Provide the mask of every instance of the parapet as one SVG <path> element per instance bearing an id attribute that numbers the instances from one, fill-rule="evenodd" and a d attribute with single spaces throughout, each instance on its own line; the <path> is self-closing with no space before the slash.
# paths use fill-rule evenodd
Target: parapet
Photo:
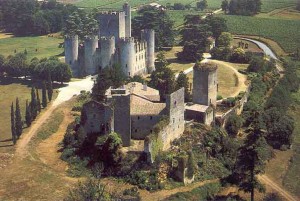
<path id="1" fill-rule="evenodd" d="M 64 38 L 67 39 L 74 39 L 78 40 L 78 35 L 65 35 Z"/>
<path id="2" fill-rule="evenodd" d="M 115 37 L 113 36 L 104 36 L 99 39 L 102 41 L 108 41 L 115 40 Z"/>
<path id="3" fill-rule="evenodd" d="M 96 35 L 92 35 L 90 36 L 86 36 L 84 37 L 86 41 L 87 40 L 98 40 L 98 36 Z"/>
<path id="4" fill-rule="evenodd" d="M 97 15 L 109 15 L 116 16 L 120 14 L 120 13 L 124 13 L 124 11 L 102 11 L 97 13 L 99 14 Z"/>
<path id="5" fill-rule="evenodd" d="M 194 66 L 194 70 L 198 70 L 203 71 L 212 72 L 216 71 L 218 67 L 217 65 L 210 62 L 200 63 L 202 62 L 196 62 L 196 64 Z"/>
<path id="6" fill-rule="evenodd" d="M 124 37 L 119 39 L 120 43 L 134 43 L 135 41 L 134 37 Z"/>

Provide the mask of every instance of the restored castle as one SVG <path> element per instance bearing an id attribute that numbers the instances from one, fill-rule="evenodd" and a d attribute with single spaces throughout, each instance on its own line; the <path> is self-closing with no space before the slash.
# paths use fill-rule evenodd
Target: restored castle
<path id="1" fill-rule="evenodd" d="M 155 60 L 154 54 L 155 44 L 155 34 L 154 30 L 147 29 L 141 31 L 141 40 L 139 41 L 131 36 L 131 9 L 129 5 L 125 3 L 122 11 L 108 12 L 102 12 L 98 13 L 97 17 L 99 25 L 99 34 L 94 36 L 86 36 L 86 37 L 82 44 L 79 44 L 79 40 L 77 35 L 73 36 L 65 36 L 65 62 L 70 65 L 74 77 L 96 74 L 102 68 L 110 67 L 115 64 L 119 64 L 125 75 L 132 76 L 139 74 L 151 73 L 155 68 L 154 64 Z"/>

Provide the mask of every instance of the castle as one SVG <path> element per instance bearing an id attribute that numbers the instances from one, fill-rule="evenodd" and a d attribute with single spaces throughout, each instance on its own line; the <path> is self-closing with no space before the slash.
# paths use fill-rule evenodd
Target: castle
<path id="1" fill-rule="evenodd" d="M 65 36 L 65 62 L 70 65 L 73 76 L 78 77 L 78 76 L 93 75 L 103 68 L 110 67 L 115 64 L 120 65 L 124 74 L 131 77 L 135 75 L 150 73 L 156 69 L 154 65 L 155 59 L 154 53 L 155 45 L 155 34 L 154 30 L 148 29 L 141 31 L 141 40 L 139 41 L 131 36 L 131 6 L 125 3 L 122 11 L 118 11 L 100 12 L 97 14 L 97 18 L 99 26 L 99 31 L 98 35 L 86 36 L 82 44 L 79 44 L 79 40 L 77 35 L 69 36 L 70 35 Z"/>

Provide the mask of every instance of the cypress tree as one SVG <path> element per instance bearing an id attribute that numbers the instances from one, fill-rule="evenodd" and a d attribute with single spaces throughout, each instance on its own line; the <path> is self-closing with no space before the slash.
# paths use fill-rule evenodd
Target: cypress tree
<path id="1" fill-rule="evenodd" d="M 15 122 L 16 136 L 19 138 L 22 133 L 22 129 L 23 125 L 21 114 L 19 103 L 19 99 L 17 97 L 16 99 L 16 103 L 15 118 Z"/>
<path id="2" fill-rule="evenodd" d="M 38 89 L 36 89 L 36 98 L 37 96 L 36 108 L 39 113 L 41 112 L 41 102 L 40 101 Z"/>
<path id="3" fill-rule="evenodd" d="M 28 100 L 26 100 L 26 112 L 25 117 L 26 123 L 28 127 L 30 126 L 32 121 L 31 107 L 30 103 L 28 106 Z"/>
<path id="4" fill-rule="evenodd" d="M 52 99 L 53 89 L 51 77 L 50 72 L 48 72 L 47 87 L 48 98 L 50 102 Z"/>
<path id="5" fill-rule="evenodd" d="M 13 144 L 16 144 L 16 133 L 15 122 L 14 107 L 12 102 L 11 107 L 11 131 Z"/>
<path id="6" fill-rule="evenodd" d="M 32 87 L 31 92 L 31 100 L 30 105 L 32 117 L 32 121 L 33 120 L 36 118 L 37 114 L 37 102 L 36 98 L 35 89 L 36 88 Z"/>
<path id="7" fill-rule="evenodd" d="M 42 86 L 42 104 L 43 108 L 46 108 L 47 106 L 47 98 L 46 85 L 45 81 L 43 81 Z"/>

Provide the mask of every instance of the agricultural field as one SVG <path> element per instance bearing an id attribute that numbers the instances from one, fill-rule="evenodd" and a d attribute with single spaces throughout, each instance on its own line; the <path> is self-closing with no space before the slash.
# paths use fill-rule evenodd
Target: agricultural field
<path id="1" fill-rule="evenodd" d="M 277 19 L 245 16 L 221 15 L 221 16 L 227 20 L 227 24 L 230 32 L 234 34 L 238 34 L 255 35 L 260 36 L 265 38 L 269 38 L 275 41 L 287 52 L 293 52 L 300 48 L 300 41 L 299 34 L 300 20 Z"/>
<path id="2" fill-rule="evenodd" d="M 26 100 L 30 100 L 31 96 L 30 91 L 31 93 L 31 86 L 35 86 L 36 87 L 41 88 L 41 85 L 39 83 L 26 80 L 11 78 L 0 78 L 0 109 L 1 113 L 0 118 L 0 147 L 10 146 L 13 143 L 9 140 L 11 140 L 10 119 L 10 106 L 13 101 L 15 105 L 15 101 L 18 96 L 19 100 L 20 106 L 23 120 L 24 120 L 25 112 L 25 108 Z M 57 94 L 58 93 L 53 93 L 53 98 L 56 98 Z M 40 99 L 42 98 L 41 95 L 42 95 L 41 90 L 39 90 Z"/>
<path id="3" fill-rule="evenodd" d="M 285 8 L 287 7 L 296 5 L 297 0 L 262 0 L 261 12 L 265 13 L 270 12 L 276 9 Z"/>
<path id="4" fill-rule="evenodd" d="M 0 54 L 7 56 L 14 54 L 16 50 L 16 52 L 22 52 L 26 49 L 29 58 L 37 57 L 40 58 L 46 57 L 55 56 L 62 54 L 64 50 L 63 48 L 59 48 L 59 44 L 63 42 L 63 39 L 58 38 L 54 37 L 43 36 L 39 36 L 37 37 L 13 37 L 0 39 Z"/>

